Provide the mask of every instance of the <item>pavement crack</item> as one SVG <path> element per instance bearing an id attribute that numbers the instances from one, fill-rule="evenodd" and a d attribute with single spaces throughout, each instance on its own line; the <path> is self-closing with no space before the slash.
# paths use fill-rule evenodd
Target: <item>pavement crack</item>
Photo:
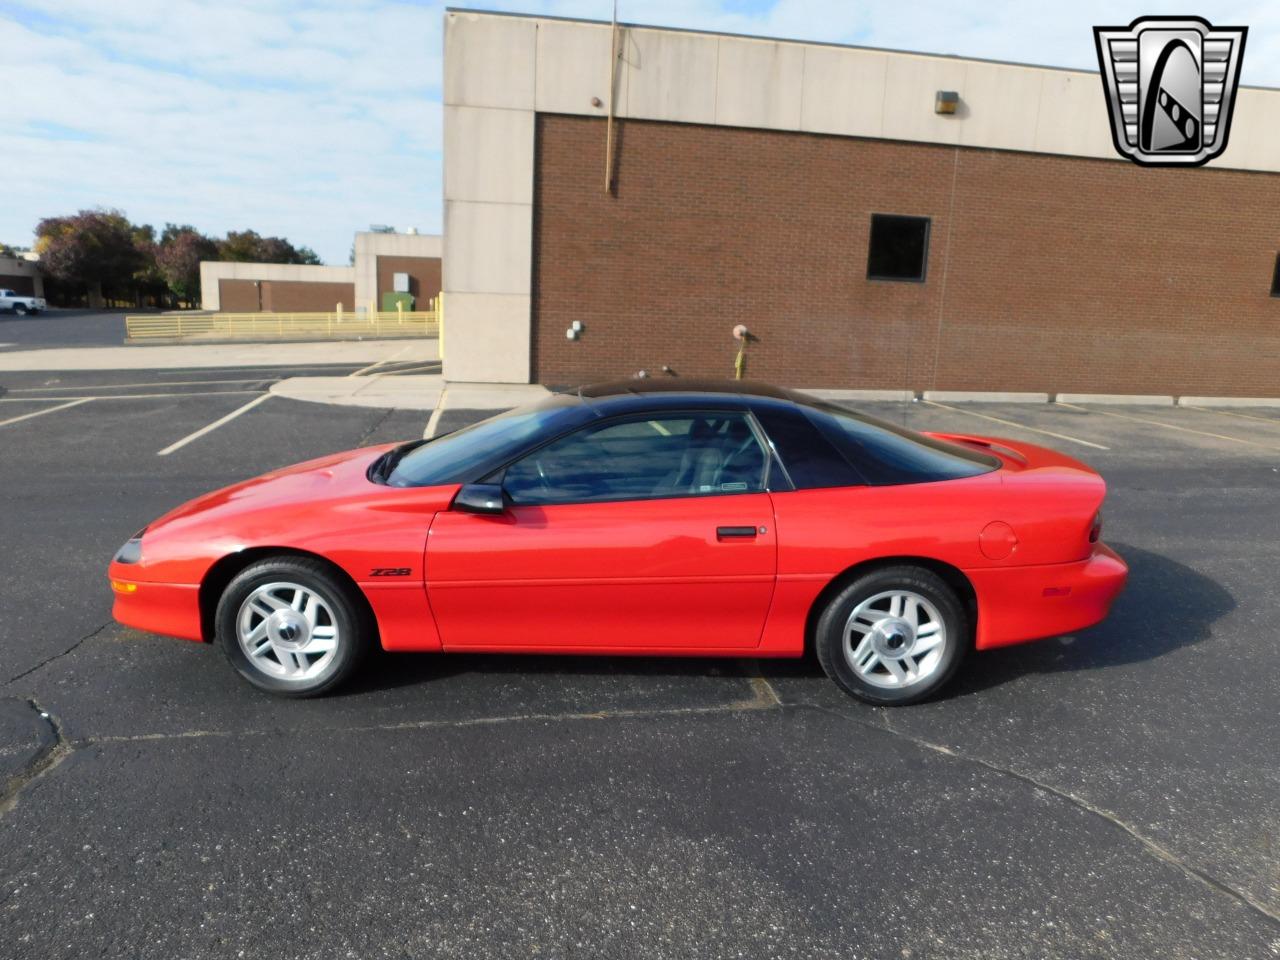
<path id="1" fill-rule="evenodd" d="M 790 706 L 807 707 L 842 718 L 863 727 L 904 740 L 920 748 L 981 767 L 1055 797 L 1101 820 L 1135 840 L 1147 854 L 1180 870 L 1183 874 L 1210 889 L 1232 899 L 1274 926 L 1280 926 L 1280 913 L 1246 892 L 1185 861 L 1172 851 L 1146 836 L 1137 828 L 1114 813 L 1096 805 L 1077 795 L 1042 781 L 1032 776 L 915 736 L 894 728 L 886 714 L 881 725 L 833 708 L 814 704 L 795 703 Z"/>
<path id="2" fill-rule="evenodd" d="M 72 653 L 84 643 L 96 636 L 112 624 L 113 620 L 108 620 L 91 631 L 78 639 L 68 648 L 45 659 L 5 681 L 6 686 L 24 678 L 34 673 L 53 662 Z"/>
<path id="3" fill-rule="evenodd" d="M 168 733 L 150 733 L 83 737 L 70 742 L 72 747 L 189 739 L 288 736 L 303 732 L 355 733 L 447 728 L 457 728 L 527 722 L 563 722 L 701 715 L 772 710 L 783 707 L 767 683 L 760 678 L 760 683 L 753 681 L 751 698 L 715 705 L 653 709 L 632 709 L 580 712 L 515 714 L 457 719 L 415 720 L 349 726 L 231 730 L 193 730 Z"/>
<path id="4" fill-rule="evenodd" d="M 70 755 L 74 748 L 64 735 L 61 724 L 53 714 L 42 708 L 36 700 L 29 698 L 25 702 L 48 724 L 54 735 L 54 744 L 37 754 L 23 771 L 8 780 L 0 794 L 0 817 L 6 815 L 17 805 L 20 795 L 24 789 L 57 767 Z"/>
<path id="5" fill-rule="evenodd" d="M 355 445 L 357 448 L 365 445 L 369 438 L 375 434 L 376 432 L 391 415 L 397 411 L 394 407 L 386 410 L 364 433 L 358 440 Z"/>

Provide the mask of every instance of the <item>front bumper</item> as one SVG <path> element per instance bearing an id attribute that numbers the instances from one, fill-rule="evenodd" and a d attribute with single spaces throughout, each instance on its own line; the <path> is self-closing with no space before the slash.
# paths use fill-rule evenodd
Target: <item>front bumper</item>
<path id="1" fill-rule="evenodd" d="M 118 572 L 122 565 L 112 564 L 111 584 L 115 597 L 112 610 L 112 617 L 121 624 L 148 632 L 197 641 L 204 640 L 199 603 L 199 589 L 197 585 L 159 583 L 132 580 Z"/>
<path id="2" fill-rule="evenodd" d="M 1070 633 L 1096 624 L 1105 618 L 1127 579 L 1128 568 L 1121 557 L 1103 543 L 1097 543 L 1089 557 L 1075 563 L 978 569 L 965 571 L 975 588 L 978 606 L 976 649 L 987 649 Z"/>

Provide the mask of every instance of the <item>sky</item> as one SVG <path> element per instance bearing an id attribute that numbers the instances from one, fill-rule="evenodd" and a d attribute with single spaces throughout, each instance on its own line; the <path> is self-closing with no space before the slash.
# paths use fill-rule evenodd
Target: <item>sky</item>
<path id="1" fill-rule="evenodd" d="M 116 207 L 141 224 L 190 223 L 212 235 L 248 228 L 310 246 L 328 263 L 346 264 L 354 232 L 379 223 L 434 233 L 441 230 L 441 99 L 443 3 L 388 0 L 0 0 L 0 172 L 0 241 L 28 247 L 37 220 L 90 207 Z M 972 0 L 619 0 L 619 18 L 628 22 L 953 54 L 1097 70 L 1091 26 L 1125 24 L 1140 15 L 1194 13 L 1219 24 L 1251 27 L 1241 75 L 1245 84 L 1280 87 L 1280 2 L 1119 3 L 1090 0 Z M 448 5 L 600 19 L 611 17 L 611 0 L 534 0 L 469 3 L 457 0 Z"/>

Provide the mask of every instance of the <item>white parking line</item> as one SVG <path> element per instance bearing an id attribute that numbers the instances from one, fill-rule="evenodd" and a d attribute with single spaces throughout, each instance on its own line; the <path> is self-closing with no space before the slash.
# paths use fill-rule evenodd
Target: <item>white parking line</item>
<path id="1" fill-rule="evenodd" d="M 1188 404 L 1180 404 L 1183 408 L 1196 410 L 1208 413 L 1232 416 L 1239 418 L 1280 425 L 1280 418 L 1262 416 L 1258 415 L 1245 414 L 1219 408 L 1212 408 L 1204 407 Z"/>
<path id="2" fill-rule="evenodd" d="M 99 384 L 18 388 L 10 388 L 9 393 L 34 393 L 58 391 L 139 388 L 169 386 L 205 385 L 248 383 L 256 383 L 265 380 L 277 381 L 283 378 L 262 376 L 254 378 L 144 382 L 113 384 Z"/>
<path id="3" fill-rule="evenodd" d="M 922 403 L 963 414 L 1037 433 L 1100 450 L 1110 450 L 1107 446 L 1075 437 L 1031 426 L 1021 423 L 929 400 L 924 400 Z"/>
<path id="4" fill-rule="evenodd" d="M 90 398 L 80 398 L 74 400 L 41 410 L 18 416 L 4 420 L 0 420 L 0 427 L 13 424 L 50 413 L 70 408 L 89 402 Z"/>
<path id="5" fill-rule="evenodd" d="M 440 419 L 445 408 L 445 403 L 448 387 L 446 383 L 442 388 L 435 407 L 430 416 L 423 434 L 424 439 L 434 439 Z"/>
<path id="6" fill-rule="evenodd" d="M 0 397 L 0 403 L 16 403 L 53 402 L 63 400 L 126 400 L 160 398 L 223 396 L 230 396 L 250 394 L 261 394 L 265 391 L 255 390 L 226 390 L 224 391 L 203 391 L 181 392 L 147 393 L 138 394 L 46 397 Z"/>
<path id="7" fill-rule="evenodd" d="M 270 398 L 272 394 L 264 393 L 254 399 L 215 421 L 179 440 L 158 452 L 157 456 L 166 456 L 170 454 L 227 423 Z"/>
<path id="8" fill-rule="evenodd" d="M 1161 421 L 1103 410 L 1090 409 L 1061 401 L 1057 401 L 1057 405 L 1063 406 L 1093 414 L 1099 414 L 1135 422 L 1161 426 L 1176 431 L 1226 440 L 1270 450 L 1280 450 L 1280 447 L 1232 436 L 1195 429 Z"/>

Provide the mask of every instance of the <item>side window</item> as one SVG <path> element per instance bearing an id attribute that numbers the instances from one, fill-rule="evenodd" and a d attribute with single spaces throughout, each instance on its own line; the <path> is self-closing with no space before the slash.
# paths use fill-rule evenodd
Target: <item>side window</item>
<path id="1" fill-rule="evenodd" d="M 799 409 L 781 407 L 756 410 L 757 418 L 772 442 L 789 478 L 797 489 L 827 488 L 863 485 L 865 481 L 849 462 Z"/>
<path id="2" fill-rule="evenodd" d="M 508 495 L 517 504 L 572 503 L 716 495 L 762 491 L 765 487 L 767 459 L 743 413 L 710 413 L 674 414 L 585 428 L 533 452 L 507 468 L 502 483 Z"/>
<path id="3" fill-rule="evenodd" d="M 834 445 L 871 485 L 891 485 L 939 481 L 981 475 L 997 468 L 1000 462 L 996 457 L 927 436 L 835 406 L 807 406 L 804 411 Z"/>

